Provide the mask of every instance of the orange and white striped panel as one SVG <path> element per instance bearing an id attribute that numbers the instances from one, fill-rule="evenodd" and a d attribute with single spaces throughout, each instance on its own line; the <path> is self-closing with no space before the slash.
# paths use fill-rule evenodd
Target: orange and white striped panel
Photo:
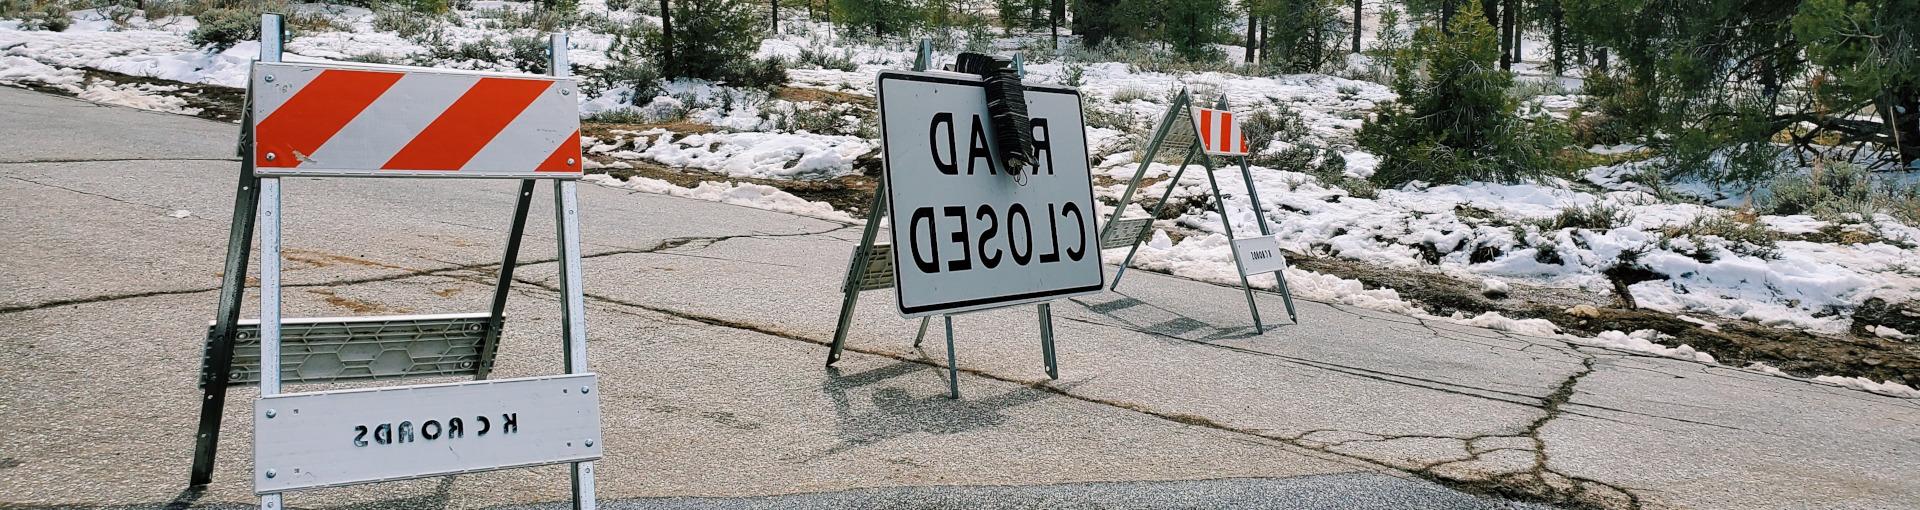
<path id="1" fill-rule="evenodd" d="M 391 66 L 255 62 L 251 79 L 253 155 L 257 175 L 510 177 L 519 178 L 576 178 L 582 175 L 577 88 L 573 80 L 548 76 L 467 72 Z"/>
<path id="2" fill-rule="evenodd" d="M 1193 107 L 1191 114 L 1199 141 L 1203 144 L 1206 154 L 1225 156 L 1245 156 L 1249 152 L 1241 128 L 1230 111 Z"/>

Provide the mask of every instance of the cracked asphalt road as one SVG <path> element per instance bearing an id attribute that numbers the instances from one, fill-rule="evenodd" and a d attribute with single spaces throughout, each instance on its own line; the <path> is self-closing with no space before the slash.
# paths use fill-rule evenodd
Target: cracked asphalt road
<path id="1" fill-rule="evenodd" d="M 846 357 L 833 369 L 822 368 L 837 306 L 840 274 L 859 230 L 843 224 L 711 203 L 582 186 L 591 367 L 602 376 L 606 457 L 600 464 L 599 496 L 618 508 L 921 507 L 1502 508 L 1520 501 L 1575 506 L 1665 508 L 1912 508 L 1920 490 L 1920 403 L 1728 368 L 1572 346 L 1563 342 L 1307 301 L 1298 302 L 1302 323 L 1253 336 L 1238 290 L 1136 271 L 1121 291 L 1055 303 L 1061 380 L 1045 379 L 1030 307 L 956 317 L 963 401 L 945 399 L 944 351 L 911 346 L 915 323 L 894 316 L 884 291 L 864 295 Z M 232 196 L 235 126 L 0 89 L 0 213 L 11 235 L 0 250 L 0 507 L 233 507 L 251 504 L 248 388 L 234 389 L 213 486 L 183 493 L 198 398 L 194 386 L 206 320 L 212 317 Z M 512 182 L 304 179 L 286 183 L 287 316 L 484 311 L 511 207 Z M 288 503 L 303 508 L 545 508 L 567 495 L 561 467 L 542 467 L 298 493 Z M 553 373 L 559 366 L 549 192 L 540 187 L 496 372 L 503 378 Z M 1262 308 L 1281 310 L 1279 296 L 1261 295 Z"/>

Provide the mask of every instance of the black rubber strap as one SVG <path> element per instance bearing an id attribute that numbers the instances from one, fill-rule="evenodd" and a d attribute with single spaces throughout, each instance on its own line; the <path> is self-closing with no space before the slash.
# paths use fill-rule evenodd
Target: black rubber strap
<path id="1" fill-rule="evenodd" d="M 1021 180 L 1025 174 L 1023 170 L 1032 164 L 1034 157 L 1031 123 L 1019 74 L 1009 59 L 968 52 L 959 54 L 954 71 L 982 76 L 984 82 L 989 116 L 992 120 L 994 140 L 999 150 L 1000 162 L 1009 175 Z"/>

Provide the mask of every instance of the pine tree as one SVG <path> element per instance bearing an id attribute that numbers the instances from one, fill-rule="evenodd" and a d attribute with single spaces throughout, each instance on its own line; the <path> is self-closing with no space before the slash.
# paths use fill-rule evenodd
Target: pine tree
<path id="1" fill-rule="evenodd" d="M 889 35 L 905 35 L 923 15 L 914 3 L 904 0 L 830 0 L 833 22 L 853 32 L 865 31 L 876 37 L 885 37 Z"/>
<path id="2" fill-rule="evenodd" d="M 670 37 L 664 28 L 649 44 L 660 57 L 659 67 L 663 76 L 696 78 L 726 82 L 743 86 L 768 87 L 780 85 L 785 82 L 785 69 L 778 59 L 758 60 L 753 58 L 762 37 L 756 14 L 749 0 L 701 0 L 676 2 L 671 11 L 663 11 L 663 21 L 668 15 L 681 21 L 676 35 Z"/>
<path id="3" fill-rule="evenodd" d="M 1513 180 L 1553 170 L 1555 153 L 1565 143 L 1551 125 L 1534 126 L 1516 115 L 1517 102 L 1506 94 L 1513 81 L 1512 74 L 1495 68 L 1500 55 L 1498 32 L 1481 16 L 1456 16 L 1450 30 L 1421 29 L 1414 39 L 1413 58 L 1399 62 L 1394 87 L 1400 99 L 1380 105 L 1358 135 L 1360 144 L 1383 158 L 1373 180 L 1391 186 L 1413 181 L 1452 182 L 1471 180 Z"/>
<path id="4" fill-rule="evenodd" d="M 1342 50 L 1343 34 L 1338 33 L 1342 23 L 1340 9 L 1346 0 L 1266 0 L 1259 6 L 1266 18 L 1261 29 L 1269 35 L 1263 36 L 1262 62 L 1289 72 L 1313 72 L 1338 61 L 1346 54 Z"/>
<path id="5" fill-rule="evenodd" d="M 1893 156 L 1902 166 L 1913 166 L 1920 161 L 1920 60 L 1920 0 L 1806 0 L 1793 18 L 1793 33 L 1806 44 L 1808 57 L 1833 76 L 1832 83 L 1820 88 L 1829 111 L 1844 112 L 1871 110 L 1879 125 L 1854 118 L 1834 116 L 1815 121 L 1823 128 L 1844 134 L 1844 141 L 1873 143 L 1893 149 Z"/>
<path id="6" fill-rule="evenodd" d="M 1188 60 L 1212 60 L 1219 57 L 1212 44 L 1220 38 L 1220 31 L 1227 17 L 1225 0 L 1165 0 L 1163 7 L 1164 18 L 1162 22 L 1163 36 L 1177 55 Z"/>
<path id="7" fill-rule="evenodd" d="M 672 62 L 676 60 L 673 50 L 676 45 L 676 41 L 672 21 L 672 7 L 669 0 L 660 0 L 660 13 L 662 21 L 661 37 L 662 41 L 660 45 L 662 62 Z"/>
<path id="8" fill-rule="evenodd" d="M 1363 23 L 1363 7 L 1362 0 L 1354 0 L 1352 4 L 1353 16 L 1353 23 L 1351 28 L 1352 42 L 1352 48 L 1351 53 L 1359 53 L 1362 51 L 1361 42 Z"/>
<path id="9" fill-rule="evenodd" d="M 1828 151 L 1827 140 L 1876 145 L 1887 162 L 1911 164 L 1920 154 L 1909 134 L 1920 134 L 1912 113 L 1920 104 L 1914 81 L 1916 0 L 1696 0 L 1688 1 L 1590 0 L 1564 3 L 1571 36 L 1590 41 L 1603 67 L 1608 56 L 1618 56 L 1619 69 L 1595 103 L 1609 110 L 1610 131 L 1646 133 L 1645 143 L 1664 152 L 1667 175 L 1694 175 L 1726 183 L 1754 183 L 1771 177 L 1782 170 L 1781 152 L 1788 149 L 1803 163 Z M 1858 112 L 1879 115 L 1877 122 L 1853 116 Z"/>

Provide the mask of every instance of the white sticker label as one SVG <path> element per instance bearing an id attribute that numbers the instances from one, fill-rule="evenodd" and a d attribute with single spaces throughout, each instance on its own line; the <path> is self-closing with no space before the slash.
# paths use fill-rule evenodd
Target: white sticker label
<path id="1" fill-rule="evenodd" d="M 1276 236 L 1269 236 L 1235 239 L 1232 243 L 1235 254 L 1240 260 L 1243 273 L 1250 276 L 1257 274 L 1277 272 L 1285 269 L 1287 264 Z"/>

